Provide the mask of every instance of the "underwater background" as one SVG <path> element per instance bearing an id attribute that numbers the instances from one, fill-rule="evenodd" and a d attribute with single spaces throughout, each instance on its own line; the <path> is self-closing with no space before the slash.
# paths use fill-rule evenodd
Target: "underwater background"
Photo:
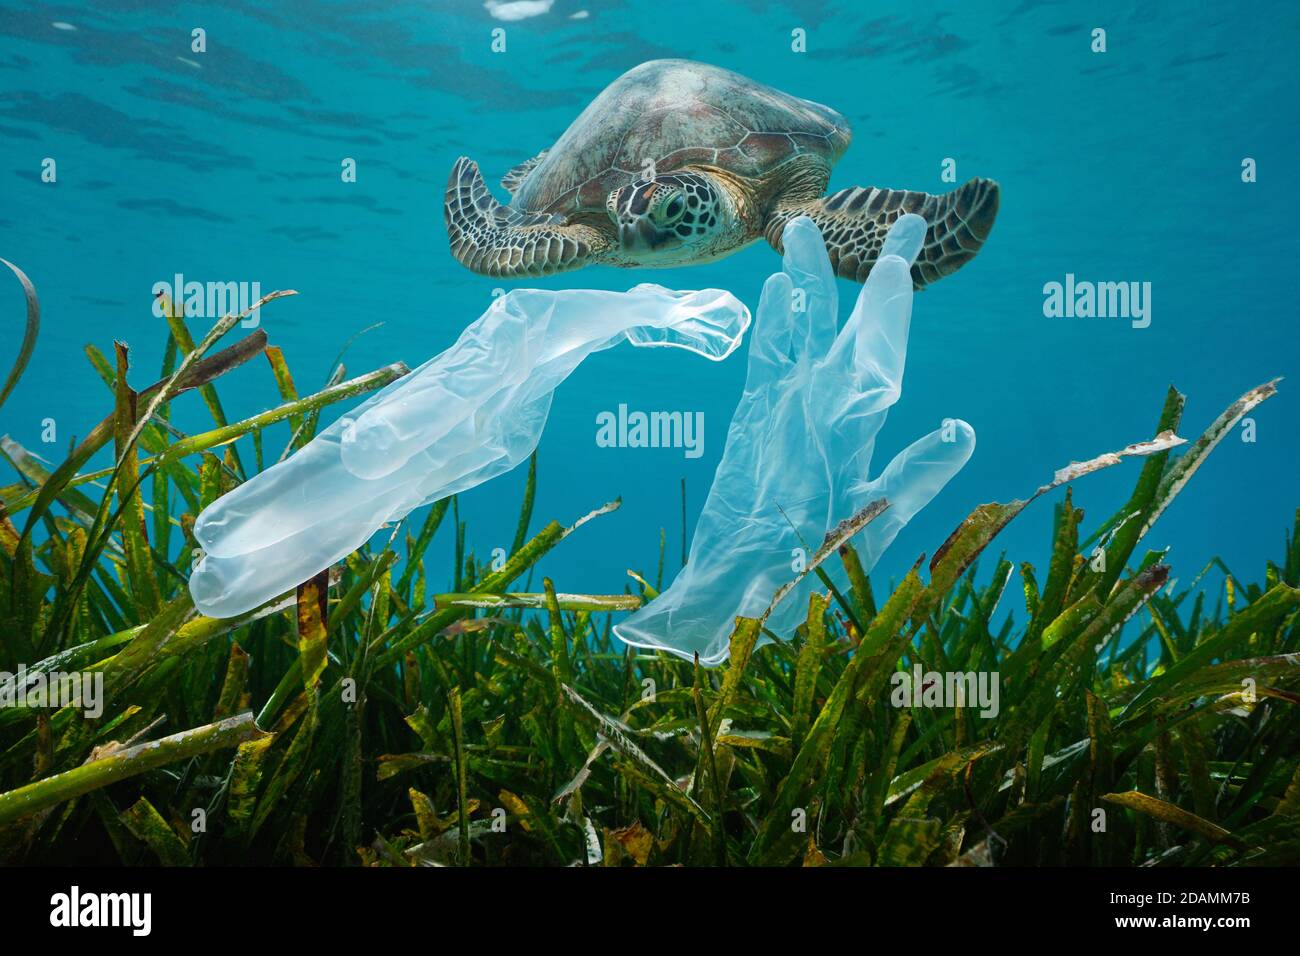
<path id="1" fill-rule="evenodd" d="M 322 386 L 339 351 L 363 328 L 344 356 L 350 377 L 400 359 L 414 367 L 448 346 L 507 283 L 470 274 L 450 257 L 442 220 L 442 189 L 458 155 L 474 157 L 500 200 L 499 176 L 552 143 L 600 90 L 626 69 L 659 56 L 704 60 L 837 109 L 853 123 L 854 142 L 832 174 L 831 190 L 857 184 L 944 192 L 943 160 L 955 158 L 958 183 L 982 175 L 1002 183 L 1001 214 L 977 259 L 916 297 L 904 391 L 877 443 L 876 466 L 950 415 L 972 423 L 979 443 L 968 467 L 900 535 L 875 572 L 890 579 L 936 548 L 977 502 L 1026 497 L 1062 465 L 1150 437 L 1169 383 L 1188 394 L 1182 434 L 1190 439 L 1246 389 L 1298 369 L 1293 275 L 1300 247 L 1295 179 L 1300 5 L 1258 2 L 1249 9 L 1167 3 L 863 3 L 534 1 L 526 4 L 305 2 L 0 4 L 0 253 L 28 273 L 42 298 L 42 336 L 25 377 L 0 414 L 0 431 L 55 463 L 111 409 L 111 397 L 82 355 L 83 344 L 130 343 L 136 389 L 158 378 L 167 328 L 152 312 L 152 286 L 175 276 L 299 290 L 262 310 L 262 323 L 306 394 Z M 708 489 L 745 376 L 745 348 L 718 366 L 677 351 L 622 347 L 592 356 L 557 392 L 539 452 L 534 528 L 553 518 L 567 523 L 621 494 L 622 510 L 586 526 L 540 564 L 561 591 L 621 592 L 628 567 L 654 575 L 661 527 L 666 530 L 666 585 L 681 559 L 683 478 L 689 534 Z M 1234 570 L 1276 553 L 1298 503 L 1297 394 L 1291 382 L 1256 412 L 1253 443 L 1231 433 L 1148 537 L 1187 579 L 1217 554 Z M 723 261 L 683 270 L 628 271 L 599 266 L 523 285 L 624 289 L 639 282 L 730 289 L 752 306 L 779 259 L 762 241 Z M 1044 286 L 1069 274 L 1088 281 L 1151 282 L 1151 321 L 1044 317 Z M 704 412 L 705 450 L 597 448 L 596 415 L 618 409 Z M 460 497 L 468 545 L 481 560 L 512 541 L 525 474 L 522 468 Z M 1004 531 L 998 545 L 1012 559 L 1046 565 L 1052 506 L 1041 501 Z M 230 421 L 280 403 L 269 368 L 256 362 L 222 382 Z M 1140 466 L 1131 462 L 1080 481 L 1093 521 L 1121 506 Z M 0 364 L 8 368 L 21 336 L 22 296 L 5 278 Z M 173 422 L 188 432 L 210 427 L 197 395 L 174 403 Z M 451 578 L 451 524 L 436 536 L 429 567 Z M 206 30 L 207 51 L 191 52 L 192 29 Z M 41 181 L 44 158 L 57 160 L 57 182 Z M 343 159 L 356 159 L 356 183 L 341 180 Z M 57 442 L 41 444 L 44 419 L 56 422 Z M 1106 29 L 1106 52 L 1092 53 L 1094 28 Z M 807 52 L 792 52 L 792 30 L 805 30 Z M 1242 182 L 1244 159 L 1255 160 L 1258 181 Z M 492 52 L 494 29 L 505 29 L 505 52 Z M 842 282 L 845 315 L 857 288 Z M 212 322 L 191 321 L 197 338 Z"/>

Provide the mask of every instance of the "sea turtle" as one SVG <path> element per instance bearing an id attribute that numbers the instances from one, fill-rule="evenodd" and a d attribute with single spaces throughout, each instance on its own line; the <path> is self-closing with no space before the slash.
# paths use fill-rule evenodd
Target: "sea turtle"
<path id="1" fill-rule="evenodd" d="M 925 245 L 911 270 L 917 288 L 952 272 L 974 256 L 990 233 L 1000 200 L 997 182 L 977 178 L 946 194 L 852 186 L 825 196 L 831 168 L 851 142 L 849 123 L 838 112 L 714 66 L 680 59 L 648 61 L 626 72 L 601 92 L 551 148 L 509 171 L 501 183 L 513 196 L 508 207 L 493 199 L 475 162 L 462 156 L 453 167 L 445 195 L 445 220 L 454 257 L 474 272 L 504 278 L 544 276 L 598 262 L 625 267 L 664 267 L 706 262 L 726 256 L 763 236 L 780 253 L 784 224 L 798 215 L 810 216 L 821 230 L 837 275 L 860 282 L 866 279 L 891 223 L 906 211 L 920 214 L 929 224 Z"/>

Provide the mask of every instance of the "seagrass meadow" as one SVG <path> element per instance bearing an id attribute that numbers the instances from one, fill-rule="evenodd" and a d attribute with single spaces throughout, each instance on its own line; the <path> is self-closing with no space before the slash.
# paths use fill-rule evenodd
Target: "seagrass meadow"
<path id="1" fill-rule="evenodd" d="M 831 530 L 804 572 L 821 577 L 798 631 L 764 643 L 765 619 L 736 619 L 729 664 L 714 670 L 622 646 L 609 630 L 617 615 L 653 597 L 664 582 L 663 559 L 617 595 L 566 594 L 565 582 L 533 581 L 535 564 L 552 549 L 582 547 L 582 526 L 618 506 L 615 501 L 568 525 L 532 515 L 539 462 L 532 460 L 512 549 L 496 567 L 469 554 L 455 499 L 444 500 L 327 572 L 245 616 L 221 621 L 196 614 L 187 589 L 194 516 L 222 493 L 311 439 L 322 411 L 406 374 L 398 364 L 349 379 L 340 364 L 324 390 L 301 397 L 282 353 L 228 315 L 196 344 L 175 306 L 165 302 L 169 339 L 159 382 L 137 392 L 128 385 L 129 350 L 85 350 L 104 387 L 105 417 L 56 465 L 4 438 L 0 450 L 15 474 L 0 490 L 0 672 L 103 675 L 102 714 L 91 719 L 79 708 L 0 707 L 0 859 L 12 864 L 485 866 L 504 865 L 1022 865 L 1246 866 L 1300 863 L 1300 646 L 1300 523 L 1244 578 L 1220 564 L 1175 575 L 1143 538 L 1222 438 L 1276 389 L 1272 382 L 1247 392 L 1191 443 L 1178 440 L 1184 397 L 1171 387 L 1154 419 L 1153 440 L 1070 467 L 1026 499 L 982 505 L 889 593 L 863 573 L 850 539 L 888 505 L 880 501 Z M 1058 501 L 1048 566 L 1015 565 L 987 548 L 1000 530 L 1042 494 L 1128 455 L 1142 455 L 1132 496 L 1113 518 L 1086 529 L 1071 486 Z M 926 671 L 998 673 L 1001 706 L 991 718 L 968 707 L 895 706 L 890 676 L 920 666 Z M 216 386 L 234 371 L 275 376 L 284 404 L 242 422 L 228 422 Z M 40 329 L 37 293 L 16 269 L 28 296 L 26 330 L 0 404 L 20 380 Z M 183 434 L 170 419 L 174 402 L 202 402 L 214 423 L 204 434 Z M 850 586 L 834 588 L 826 569 L 842 561 Z M 263 430 L 281 422 L 292 432 L 287 449 Z"/>

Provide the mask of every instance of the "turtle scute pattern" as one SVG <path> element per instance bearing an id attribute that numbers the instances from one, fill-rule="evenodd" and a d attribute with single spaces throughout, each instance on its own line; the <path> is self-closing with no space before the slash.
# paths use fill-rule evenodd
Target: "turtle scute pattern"
<path id="1" fill-rule="evenodd" d="M 717 166 L 745 179 L 762 179 L 791 157 L 805 152 L 821 156 L 832 166 L 852 139 L 846 120 L 830 108 L 793 97 L 723 69 L 686 61 L 660 60 L 642 64 L 612 82 L 575 121 L 521 184 L 513 202 L 527 210 L 569 214 L 601 210 L 609 192 L 638 177 L 646 159 L 653 159 L 659 175 L 694 165 Z"/>

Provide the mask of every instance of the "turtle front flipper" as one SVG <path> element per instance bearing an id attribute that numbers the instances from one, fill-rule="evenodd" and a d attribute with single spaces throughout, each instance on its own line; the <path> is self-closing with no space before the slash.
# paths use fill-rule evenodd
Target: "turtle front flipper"
<path id="1" fill-rule="evenodd" d="M 521 212 L 498 203 L 487 188 L 476 163 L 462 156 L 451 171 L 445 195 L 444 216 L 452 253 L 459 262 L 476 273 L 505 278 L 544 276 L 588 265 L 612 244 L 610 239 L 600 231 L 584 225 L 572 224 L 562 215 Z"/>
<path id="2" fill-rule="evenodd" d="M 809 216 L 820 229 L 836 275 L 859 282 L 866 281 L 892 223 L 904 213 L 917 213 L 929 223 L 923 247 L 910 271 L 917 289 L 953 272 L 976 255 L 991 231 L 999 206 L 1000 186 L 993 180 L 973 179 L 952 192 L 940 195 L 913 191 L 858 187 L 843 189 L 825 198 L 778 203 L 764 224 L 765 238 L 779 252 L 783 252 L 781 238 L 786 222 L 800 215 Z"/>

